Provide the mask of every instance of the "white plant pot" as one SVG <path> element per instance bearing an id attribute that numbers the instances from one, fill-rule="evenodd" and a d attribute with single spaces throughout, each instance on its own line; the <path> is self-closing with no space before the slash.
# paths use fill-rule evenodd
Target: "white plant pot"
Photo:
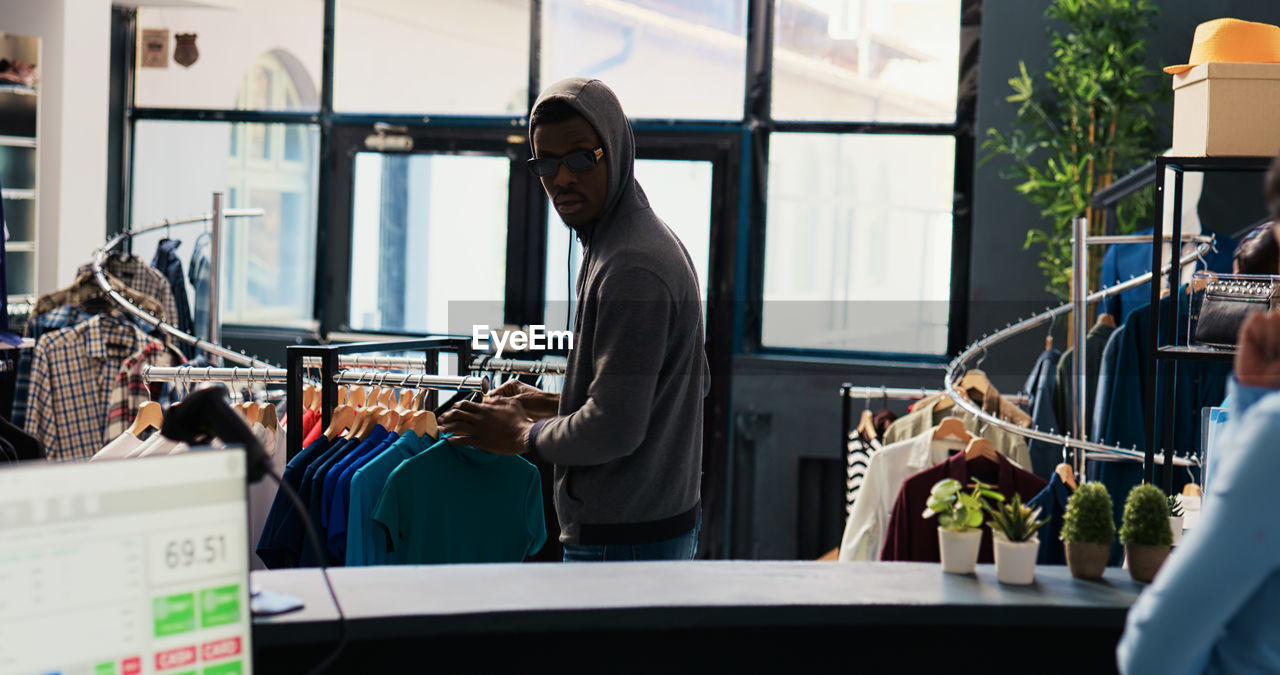
<path id="1" fill-rule="evenodd" d="M 1169 518 L 1172 535 L 1172 545 L 1175 546 L 1179 545 L 1183 531 L 1184 516 L 1170 516 Z"/>
<path id="2" fill-rule="evenodd" d="M 994 538 L 994 554 L 998 581 L 1005 584 L 1020 585 L 1028 585 L 1034 582 L 1035 565 L 1039 547 L 1039 539 L 1034 537 L 1030 540 L 1023 542 L 1012 542 L 997 534 Z"/>
<path id="3" fill-rule="evenodd" d="M 955 531 L 938 528 L 941 563 L 944 572 L 956 574 L 973 574 L 975 569 L 981 542 L 982 532 L 978 530 L 964 531 Z"/>

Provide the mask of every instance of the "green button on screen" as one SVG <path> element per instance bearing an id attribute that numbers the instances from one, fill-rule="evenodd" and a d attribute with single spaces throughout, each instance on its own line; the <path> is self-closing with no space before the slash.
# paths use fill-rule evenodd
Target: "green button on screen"
<path id="1" fill-rule="evenodd" d="M 226 586 L 202 590 L 200 603 L 201 611 L 201 626 L 205 628 L 237 623 L 240 619 L 240 596 L 238 583 Z"/>
<path id="2" fill-rule="evenodd" d="M 242 675 L 242 670 L 241 661 L 235 661 L 208 667 L 203 669 L 203 675 Z"/>
<path id="3" fill-rule="evenodd" d="M 195 630 L 195 598 L 193 593 L 187 593 L 153 599 L 153 611 L 154 633 L 155 637 L 163 637 Z"/>

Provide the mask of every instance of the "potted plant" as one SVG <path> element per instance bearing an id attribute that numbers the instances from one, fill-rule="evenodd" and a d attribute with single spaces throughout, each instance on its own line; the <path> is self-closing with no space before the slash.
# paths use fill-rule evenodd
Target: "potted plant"
<path id="1" fill-rule="evenodd" d="M 1068 500 L 1064 516 L 1061 538 L 1064 542 L 1068 567 L 1075 578 L 1100 580 L 1107 565 L 1111 547 L 1116 535 L 1112 501 L 1104 485 L 1097 482 L 1090 482 L 1079 486 Z"/>
<path id="2" fill-rule="evenodd" d="M 1172 541 L 1172 532 L 1170 528 L 1168 502 L 1162 491 L 1153 485 L 1138 485 L 1131 490 L 1125 504 L 1119 537 L 1125 547 L 1131 577 L 1136 581 L 1151 582 L 1169 552 Z"/>
<path id="3" fill-rule="evenodd" d="M 973 574 L 981 542 L 981 525 L 983 521 L 983 497 L 1003 501 L 1003 496 L 990 488 L 994 487 L 976 480 L 968 493 L 962 492 L 963 486 L 958 480 L 948 478 L 940 481 L 933 486 L 923 515 L 925 519 L 937 515 L 940 556 L 943 571 L 958 574 Z"/>
<path id="4" fill-rule="evenodd" d="M 990 517 L 989 525 L 993 532 L 995 561 L 998 581 L 1005 584 L 1028 585 L 1034 581 L 1035 562 L 1039 549 L 1038 529 L 1048 521 L 1039 517 L 1041 509 L 1028 507 L 1022 504 L 1020 496 L 1016 494 L 1009 501 L 994 508 L 983 504 Z"/>
<path id="5" fill-rule="evenodd" d="M 1029 228 L 1023 248 L 1042 245 L 1040 264 L 1047 281 L 1047 290 L 1065 300 L 1070 294 L 1072 218 L 1085 214 L 1091 235 L 1106 233 L 1106 210 L 1091 204 L 1093 194 L 1146 162 L 1157 152 L 1158 118 L 1153 104 L 1166 100 L 1168 87 L 1147 61 L 1147 36 L 1155 32 L 1156 0 L 1050 0 L 1044 12 L 1050 45 L 1047 69 L 1041 75 L 1028 70 L 1025 62 L 1019 62 L 1006 101 L 1016 106 L 1011 129 L 989 129 L 983 147 L 986 160 L 1002 158 L 1001 176 L 1013 182 L 1018 193 L 1041 210 L 1044 226 Z M 1131 232 L 1150 217 L 1154 201 L 1149 186 L 1117 205 L 1118 232 Z M 1091 261 L 1089 279 L 1099 278 L 1100 258 Z"/>
<path id="6" fill-rule="evenodd" d="M 1179 495 L 1169 495 L 1167 498 L 1169 518 L 1172 535 L 1172 546 L 1179 546 L 1182 536 L 1184 517 L 1184 512 Z"/>

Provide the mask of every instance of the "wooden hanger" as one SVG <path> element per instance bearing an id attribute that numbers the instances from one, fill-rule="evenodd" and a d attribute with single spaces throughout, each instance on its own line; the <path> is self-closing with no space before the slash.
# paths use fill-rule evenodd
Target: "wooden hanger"
<path id="1" fill-rule="evenodd" d="M 261 417 L 261 410 L 259 404 L 253 401 L 244 404 L 244 410 L 246 419 L 250 425 L 259 422 Z"/>
<path id="2" fill-rule="evenodd" d="M 383 389 L 382 395 L 380 398 L 379 402 L 381 406 L 390 409 L 396 406 L 397 400 L 396 391 L 392 388 Z"/>
<path id="3" fill-rule="evenodd" d="M 303 408 L 306 409 L 312 408 L 316 393 L 316 389 L 314 385 L 310 384 L 304 384 L 303 391 Z"/>
<path id="4" fill-rule="evenodd" d="M 159 403 L 152 401 L 146 401 L 139 406 L 135 419 L 128 432 L 137 437 L 148 428 L 160 429 L 163 422 L 163 410 Z"/>
<path id="5" fill-rule="evenodd" d="M 1075 477 L 1074 471 L 1070 464 L 1064 463 L 1060 463 L 1055 467 L 1055 471 L 1064 483 L 1074 491 L 1078 486 Z"/>
<path id="6" fill-rule="evenodd" d="M 861 414 L 860 420 L 856 430 L 860 434 L 864 435 L 873 440 L 877 438 L 877 434 L 874 423 L 874 415 L 870 409 L 864 409 Z"/>
<path id="7" fill-rule="evenodd" d="M 350 428 L 356 419 L 356 410 L 351 406 L 347 405 L 343 405 L 336 408 L 332 416 L 329 427 L 324 433 L 325 437 L 332 441 L 338 437 L 344 430 Z"/>
<path id="8" fill-rule="evenodd" d="M 429 437 L 433 440 L 438 440 L 439 434 L 437 419 L 433 411 L 427 410 L 422 410 L 415 414 L 413 426 L 413 430 L 420 436 L 424 436 Z"/>
<path id="9" fill-rule="evenodd" d="M 933 440 L 942 440 L 948 438 L 952 438 L 969 443 L 973 438 L 967 431 L 961 419 L 954 417 L 946 417 L 935 429 Z"/>
<path id="10" fill-rule="evenodd" d="M 967 446 L 964 452 L 965 462 L 970 461 L 978 457 L 983 457 L 997 463 L 999 462 L 998 456 L 992 443 L 987 439 L 980 437 L 973 437 Z"/>
<path id="11" fill-rule="evenodd" d="M 1181 495 L 1189 497 L 1202 497 L 1202 488 L 1197 484 L 1193 483 L 1184 484 Z"/>
<path id="12" fill-rule="evenodd" d="M 278 423 L 277 410 L 275 405 L 268 403 L 262 406 L 261 411 L 260 420 L 264 427 L 273 431 L 278 428 Z"/>
<path id="13" fill-rule="evenodd" d="M 397 409 L 403 412 L 413 410 L 412 403 L 413 405 L 414 391 L 406 389 L 401 392 L 398 402 Z"/>
<path id="14" fill-rule="evenodd" d="M 380 417 L 379 424 L 381 426 L 389 431 L 394 431 L 399 428 L 401 416 L 396 410 L 388 410 Z"/>
<path id="15" fill-rule="evenodd" d="M 345 386 L 339 386 L 338 393 L 337 404 L 342 405 L 346 404 L 347 400 L 348 392 L 348 387 L 344 385 Z"/>
<path id="16" fill-rule="evenodd" d="M 358 386 L 356 387 L 352 387 L 349 391 L 347 404 L 355 408 L 362 408 L 365 404 L 367 392 L 363 386 Z"/>

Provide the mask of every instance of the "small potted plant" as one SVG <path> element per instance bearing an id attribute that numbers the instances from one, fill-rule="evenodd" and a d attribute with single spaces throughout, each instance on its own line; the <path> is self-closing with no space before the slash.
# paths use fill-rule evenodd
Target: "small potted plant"
<path id="1" fill-rule="evenodd" d="M 976 564 L 981 541 L 981 525 L 983 521 L 983 496 L 1002 502 L 1004 497 L 990 488 L 994 487 L 976 480 L 970 493 L 962 492 L 963 486 L 958 480 L 948 478 L 938 482 L 932 487 L 923 518 L 937 517 L 940 555 L 943 571 L 958 574 L 972 574 Z"/>
<path id="2" fill-rule="evenodd" d="M 1167 498 L 1169 518 L 1172 535 L 1172 546 L 1179 546 L 1182 536 L 1184 517 L 1184 512 L 1179 495 L 1169 495 Z"/>
<path id="3" fill-rule="evenodd" d="M 1069 499 L 1065 510 L 1061 538 L 1065 543 L 1065 550 L 1068 566 L 1073 576 L 1077 578 L 1094 580 L 1101 579 L 1107 565 L 1111 547 L 1116 535 L 1112 501 L 1104 485 L 1097 482 L 1090 482 L 1079 486 Z"/>
<path id="4" fill-rule="evenodd" d="M 1048 521 L 1039 517 L 1041 509 L 1028 507 L 1022 504 L 1020 496 L 1015 493 L 1011 500 L 994 508 L 983 504 L 990 517 L 989 525 L 993 532 L 995 561 L 998 581 L 1005 584 L 1028 585 L 1034 581 L 1035 562 L 1039 550 L 1038 529 Z"/>
<path id="5" fill-rule="evenodd" d="M 1119 537 L 1125 547 L 1131 577 L 1137 581 L 1150 583 L 1169 553 L 1172 542 L 1172 531 L 1170 527 L 1168 502 L 1162 491 L 1153 485 L 1138 485 L 1131 490 L 1126 501 Z"/>

